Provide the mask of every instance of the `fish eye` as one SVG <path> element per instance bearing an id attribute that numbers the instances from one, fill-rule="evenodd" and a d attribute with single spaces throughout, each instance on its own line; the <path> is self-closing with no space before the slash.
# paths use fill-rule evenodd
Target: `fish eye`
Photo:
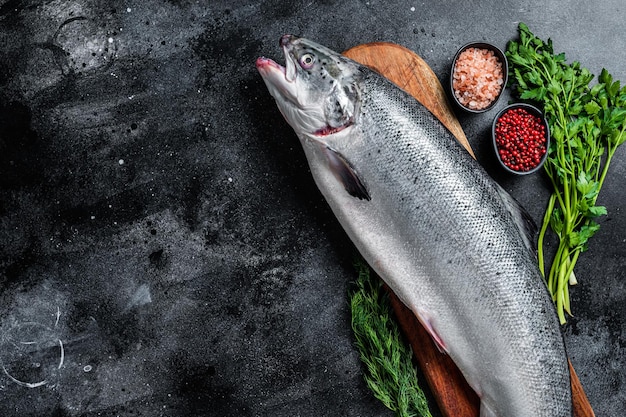
<path id="1" fill-rule="evenodd" d="M 308 53 L 301 56 L 299 61 L 300 65 L 303 69 L 308 69 L 312 68 L 314 63 L 315 63 L 315 56 L 312 54 Z"/>

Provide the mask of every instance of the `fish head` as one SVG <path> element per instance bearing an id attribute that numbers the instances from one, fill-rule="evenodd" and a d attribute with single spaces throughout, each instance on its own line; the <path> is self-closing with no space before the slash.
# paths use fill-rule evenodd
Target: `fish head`
<path id="1" fill-rule="evenodd" d="M 264 56 L 257 59 L 256 66 L 270 93 L 274 98 L 283 116 L 299 136 L 317 138 L 333 134 L 352 126 L 357 120 L 360 104 L 360 94 L 359 83 L 362 71 L 359 65 L 338 53 L 307 39 L 284 34 L 279 43 L 285 55 L 285 67 Z"/>

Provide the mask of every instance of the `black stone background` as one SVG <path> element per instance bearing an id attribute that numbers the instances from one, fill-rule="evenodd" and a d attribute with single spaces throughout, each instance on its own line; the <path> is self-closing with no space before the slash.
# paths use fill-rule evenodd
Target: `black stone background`
<path id="1" fill-rule="evenodd" d="M 346 290 L 356 274 L 352 266 L 354 250 L 315 187 L 295 135 L 281 117 L 253 65 L 261 54 L 284 62 L 276 42 L 283 33 L 301 34 L 340 51 L 365 42 L 391 40 L 421 54 L 445 84 L 455 50 L 470 40 L 488 40 L 503 48 L 517 33 L 517 22 L 526 22 L 539 37 L 553 39 L 556 48 L 597 73 L 605 66 L 619 79 L 626 80 L 625 7 L 621 0 L 589 1 L 303 1 L 43 1 L 0 0 L 0 365 L 0 416 L 392 416 L 371 395 L 365 386 L 350 327 Z M 589 251 L 582 256 L 577 271 L 580 283 L 572 292 L 575 316 L 564 329 L 570 356 L 598 416 L 626 416 L 625 295 L 626 213 L 623 188 L 626 171 L 626 148 L 619 149 L 600 200 L 609 210 Z M 540 221 L 549 193 L 544 176 L 510 177 L 495 165 L 488 138 L 494 110 L 479 116 L 458 115 L 482 165 Z"/>

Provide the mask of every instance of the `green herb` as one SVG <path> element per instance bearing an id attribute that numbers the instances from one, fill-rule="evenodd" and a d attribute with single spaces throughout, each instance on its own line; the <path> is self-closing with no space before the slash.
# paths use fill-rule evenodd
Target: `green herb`
<path id="1" fill-rule="evenodd" d="M 350 294 L 352 317 L 352 325 L 361 359 L 365 366 L 365 381 L 376 397 L 399 417 L 431 416 L 424 393 L 419 387 L 416 369 L 412 362 L 413 354 L 410 347 L 401 336 L 399 328 L 394 318 L 388 297 L 380 279 L 370 273 L 369 266 L 361 260 L 355 263 L 358 273 L 358 277 Z"/>
<path id="2" fill-rule="evenodd" d="M 600 228 L 595 218 L 608 214 L 605 207 L 596 205 L 599 192 L 606 178 L 611 161 L 618 146 L 626 140 L 626 88 L 620 88 L 620 81 L 614 81 L 606 69 L 602 70 L 596 85 L 591 88 L 590 83 L 595 77 L 578 62 L 567 63 L 564 53 L 554 55 L 552 40 L 545 42 L 534 35 L 525 24 L 519 23 L 519 42 L 513 41 L 508 44 L 506 54 L 509 60 L 511 76 L 521 99 L 534 101 L 543 107 L 551 132 L 551 142 L 545 169 L 553 187 L 539 236 L 538 251 L 541 272 L 546 276 L 544 264 L 544 242 L 548 225 L 558 237 L 559 244 L 546 279 L 558 312 L 561 323 L 566 323 L 565 312 L 571 315 L 569 286 L 576 283 L 574 268 L 580 256 L 588 247 L 588 241 Z"/>

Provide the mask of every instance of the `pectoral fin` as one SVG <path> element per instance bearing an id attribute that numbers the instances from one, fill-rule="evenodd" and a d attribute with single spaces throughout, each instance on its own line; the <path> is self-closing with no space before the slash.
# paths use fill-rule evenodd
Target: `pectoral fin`
<path id="1" fill-rule="evenodd" d="M 353 167 L 341 154 L 326 145 L 324 151 L 328 159 L 330 169 L 338 180 L 342 183 L 345 189 L 351 196 L 369 201 L 372 200 L 364 184 Z"/>

